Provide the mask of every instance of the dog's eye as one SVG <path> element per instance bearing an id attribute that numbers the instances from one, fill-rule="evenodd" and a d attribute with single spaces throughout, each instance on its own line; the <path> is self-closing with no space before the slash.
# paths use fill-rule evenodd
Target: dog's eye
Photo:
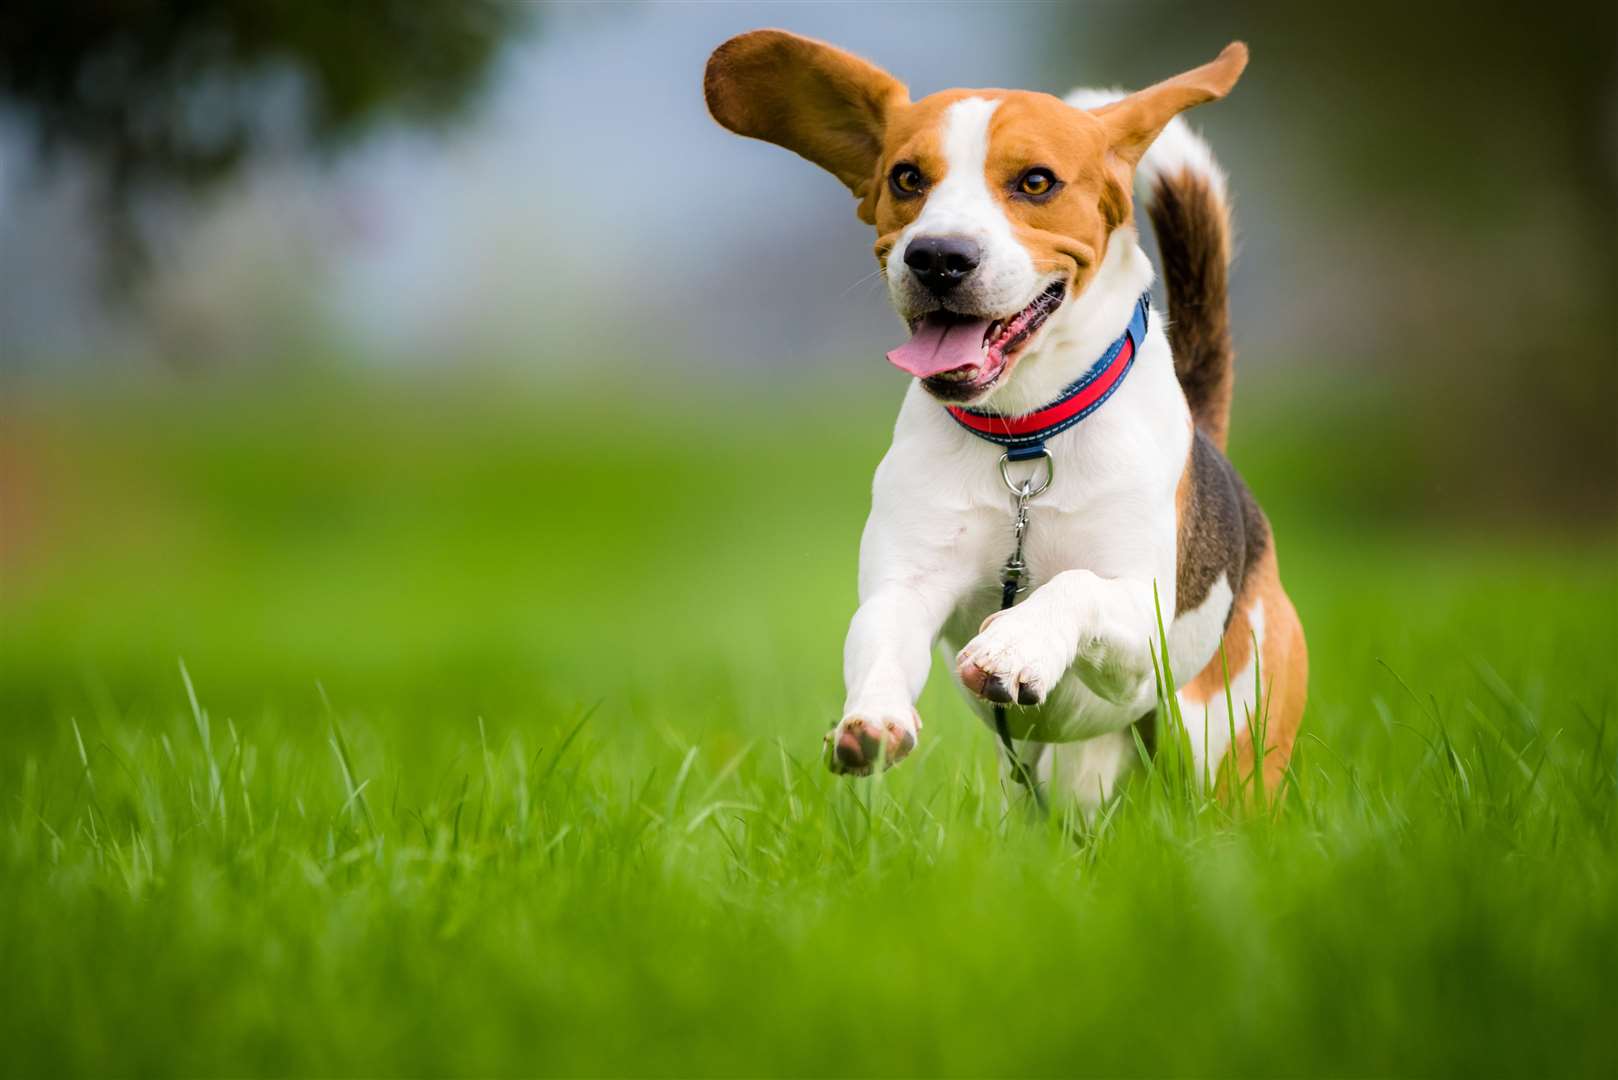
<path id="1" fill-rule="evenodd" d="M 1037 198 L 1051 194 L 1059 183 L 1049 170 L 1042 168 L 1034 168 L 1026 171 L 1020 178 L 1017 185 L 1017 190 L 1020 194 Z"/>
<path id="2" fill-rule="evenodd" d="M 918 193 L 923 185 L 923 177 L 919 170 L 913 164 L 901 163 L 893 168 L 890 174 L 890 183 L 896 194 L 903 196 L 909 196 Z"/>

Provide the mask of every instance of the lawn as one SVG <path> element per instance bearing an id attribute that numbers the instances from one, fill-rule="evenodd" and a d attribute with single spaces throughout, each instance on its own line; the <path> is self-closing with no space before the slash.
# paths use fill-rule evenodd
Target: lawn
<path id="1" fill-rule="evenodd" d="M 312 379 L 292 384 L 17 392 L 0 407 L 0 536 L 0 1072 L 13 1075 L 851 1074 L 1610 1075 L 1618 1070 L 1618 546 L 1611 531 L 1566 535 L 1455 524 L 1393 527 L 1335 499 L 1343 475 L 1397 476 L 1399 462 L 1369 445 L 1361 460 L 1300 425 L 1266 444 L 1264 421 L 1238 415 L 1236 456 L 1275 520 L 1282 568 L 1311 640 L 1312 696 L 1292 776 L 1271 809 L 1239 812 L 1196 795 L 1165 768 L 1141 775 L 1097 822 L 1033 818 L 998 789 L 991 742 L 938 671 L 923 697 L 924 739 L 912 760 L 872 782 L 828 776 L 817 755 L 840 704 L 840 637 L 852 608 L 858 532 L 894 402 L 825 394 L 683 398 L 679 409 L 463 386 Z"/>

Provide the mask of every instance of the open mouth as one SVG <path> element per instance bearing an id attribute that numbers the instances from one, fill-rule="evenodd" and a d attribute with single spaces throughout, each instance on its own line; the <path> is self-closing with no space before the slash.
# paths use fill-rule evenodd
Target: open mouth
<path id="1" fill-rule="evenodd" d="M 930 312 L 913 323 L 911 340 L 887 354 L 890 362 L 923 381 L 926 390 L 942 400 L 963 401 L 977 397 L 998 381 L 1012 360 L 1063 302 L 1066 284 L 1057 280 L 1037 295 L 1031 303 L 1010 317 L 991 320 L 945 310 Z"/>

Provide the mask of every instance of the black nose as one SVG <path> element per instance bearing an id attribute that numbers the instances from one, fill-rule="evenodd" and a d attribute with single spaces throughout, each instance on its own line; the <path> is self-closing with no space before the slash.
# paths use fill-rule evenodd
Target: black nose
<path id="1" fill-rule="evenodd" d="M 924 236 L 915 238 L 908 244 L 904 256 L 904 262 L 928 290 L 940 295 L 953 289 L 979 265 L 982 250 L 977 243 L 969 238 L 960 236 Z"/>

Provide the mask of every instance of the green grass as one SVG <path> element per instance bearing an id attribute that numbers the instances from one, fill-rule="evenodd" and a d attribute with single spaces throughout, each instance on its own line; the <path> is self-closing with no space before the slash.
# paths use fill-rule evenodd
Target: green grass
<path id="1" fill-rule="evenodd" d="M 881 451 L 888 404 L 779 406 L 717 401 L 662 413 L 632 405 L 609 440 L 587 403 L 547 404 L 521 394 L 316 384 L 90 398 L 17 395 L 0 410 L 7 524 L 0 592 L 0 1072 L 12 1074 L 1194 1074 L 1612 1075 L 1618 1068 L 1618 562 L 1612 537 L 1486 536 L 1370 527 L 1328 497 L 1344 462 L 1311 462 L 1304 446 L 1265 447 L 1262 418 L 1243 419 L 1237 453 L 1275 521 L 1284 575 L 1311 638 L 1312 700 L 1292 774 L 1272 813 L 1238 813 L 1198 796 L 1167 763 L 1139 778 L 1093 827 L 1005 812 L 989 736 L 937 674 L 921 701 L 927 727 L 915 757 L 873 782 L 839 781 L 818 765 L 820 738 L 840 705 L 839 662 L 870 468 Z"/>

